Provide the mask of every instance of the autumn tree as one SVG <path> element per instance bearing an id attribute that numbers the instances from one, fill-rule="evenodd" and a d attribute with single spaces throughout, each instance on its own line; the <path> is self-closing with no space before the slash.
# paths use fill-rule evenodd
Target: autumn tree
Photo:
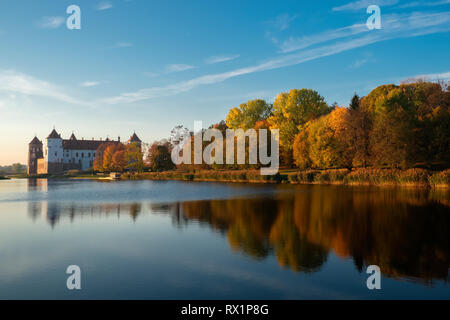
<path id="1" fill-rule="evenodd" d="M 103 169 L 108 172 L 113 171 L 114 171 L 113 158 L 113 156 L 116 150 L 116 145 L 111 143 L 106 146 L 103 156 Z"/>
<path id="2" fill-rule="evenodd" d="M 129 169 L 132 172 L 138 172 L 143 171 L 144 168 L 143 155 L 141 148 L 136 142 L 134 142 L 127 145 L 124 157 L 127 164 L 125 169 Z"/>
<path id="3" fill-rule="evenodd" d="M 126 146 L 124 144 L 120 143 L 115 146 L 115 148 L 114 153 L 112 157 L 112 170 L 114 171 L 123 172 L 127 164 L 127 163 L 125 159 Z"/>
<path id="4" fill-rule="evenodd" d="M 171 159 L 171 146 L 169 142 L 165 141 L 160 142 L 156 141 L 150 147 L 148 156 L 147 161 L 149 163 L 151 171 L 164 171 L 171 170 L 175 168 L 175 166 Z"/>
<path id="5" fill-rule="evenodd" d="M 331 113 L 309 122 L 300 132 L 297 136 L 294 143 L 294 158 L 296 165 L 303 169 L 309 167 L 322 169 L 333 168 L 351 167 L 353 156 L 353 149 L 351 144 L 350 125 L 350 111 L 346 108 L 340 107 L 336 107 Z"/>
<path id="6" fill-rule="evenodd" d="M 265 101 L 260 99 L 251 100 L 246 103 L 242 103 L 239 107 L 232 108 L 229 112 L 225 120 L 226 124 L 229 128 L 236 129 L 242 129 L 246 130 L 254 127 L 258 121 L 267 119 L 270 115 L 272 110 L 272 106 Z"/>
<path id="7" fill-rule="evenodd" d="M 291 89 L 288 94 L 285 92 L 278 95 L 274 103 L 272 115 L 268 119 L 271 129 L 280 129 L 280 152 L 283 164 L 290 164 L 292 160 L 292 150 L 294 139 L 304 124 L 320 116 L 330 112 L 330 107 L 325 103 L 324 98 L 315 91 L 310 89 Z"/>

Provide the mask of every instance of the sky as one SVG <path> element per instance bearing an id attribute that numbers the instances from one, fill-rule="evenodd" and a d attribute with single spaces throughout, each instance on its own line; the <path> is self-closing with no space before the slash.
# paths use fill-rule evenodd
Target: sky
<path id="1" fill-rule="evenodd" d="M 0 166 L 17 162 L 26 163 L 28 144 L 36 134 L 40 140 L 45 139 L 54 127 L 66 140 L 73 131 L 78 139 L 107 138 L 126 140 L 135 131 L 142 140 L 149 143 L 167 137 L 174 126 L 181 124 L 192 129 L 195 120 L 201 120 L 206 127 L 225 118 L 229 109 L 249 100 L 260 98 L 272 103 L 278 94 L 296 88 L 310 88 L 318 91 L 329 104 L 347 105 L 355 92 L 363 96 L 379 85 L 389 83 L 397 84 L 406 79 L 419 77 L 450 80 L 450 0 L 421 0 L 415 1 L 393 0 L 324 1 L 182 0 L 177 1 L 121 0 L 100 1 L 94 0 L 3 0 L 0 7 Z M 71 30 L 66 27 L 66 8 L 71 5 L 79 5 L 81 12 L 81 30 Z M 381 12 L 381 29 L 369 30 L 366 25 L 368 5 L 379 5 Z"/>

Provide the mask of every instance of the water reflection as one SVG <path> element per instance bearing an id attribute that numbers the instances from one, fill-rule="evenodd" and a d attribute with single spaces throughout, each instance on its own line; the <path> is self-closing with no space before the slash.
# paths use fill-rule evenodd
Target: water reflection
<path id="1" fill-rule="evenodd" d="M 74 222 L 77 217 L 82 218 L 85 216 L 117 216 L 119 219 L 121 215 L 129 215 L 135 222 L 142 209 L 142 205 L 139 203 L 129 203 L 109 204 L 95 203 L 73 202 L 65 202 L 47 201 L 32 201 L 28 202 L 28 214 L 33 221 L 37 220 L 41 216 L 54 228 L 62 218 L 69 218 L 71 222 Z M 46 179 L 29 179 L 27 184 L 28 192 L 38 191 L 41 192 L 47 192 L 57 188 L 59 186 L 58 182 Z"/>
<path id="2" fill-rule="evenodd" d="M 404 189 L 385 189 L 364 187 L 316 186 L 277 186 L 281 191 L 269 196 L 237 198 L 222 200 L 210 200 L 164 203 L 150 203 L 148 207 L 152 214 L 170 216 L 174 225 L 182 229 L 192 223 L 200 224 L 221 234 L 226 238 L 232 250 L 259 261 L 274 254 L 279 265 L 297 272 L 311 273 L 319 271 L 332 252 L 341 259 L 352 259 L 356 269 L 362 272 L 367 265 L 377 264 L 386 276 L 405 279 L 430 285 L 437 279 L 448 283 L 450 262 L 450 208 L 448 191 Z M 53 228 L 61 218 L 67 217 L 73 222 L 78 217 L 89 216 L 119 216 L 124 213 L 135 221 L 143 211 L 143 203 L 126 203 L 114 204 L 75 202 L 70 203 L 53 201 L 29 201 L 28 214 L 34 221 L 42 215 Z M 29 180 L 28 191 L 52 191 L 52 181 L 39 180 Z"/>
<path id="3" fill-rule="evenodd" d="M 273 253 L 276 257 L 280 265 L 296 271 L 315 272 L 327 261 L 328 254 L 332 251 L 340 258 L 351 258 L 359 271 L 365 270 L 365 266 L 373 264 L 379 265 L 384 275 L 431 284 L 434 279 L 448 281 L 450 262 L 450 213 L 446 197 L 441 193 L 434 194 L 424 190 L 416 190 L 356 188 L 321 186 L 297 187 L 294 193 L 282 193 L 275 198 L 218 200 L 210 201 L 195 201 L 182 203 L 181 208 L 156 205 L 152 205 L 152 210 L 165 211 L 175 217 L 174 221 L 181 226 L 195 220 L 225 234 L 231 248 L 256 259 L 261 259 Z"/>

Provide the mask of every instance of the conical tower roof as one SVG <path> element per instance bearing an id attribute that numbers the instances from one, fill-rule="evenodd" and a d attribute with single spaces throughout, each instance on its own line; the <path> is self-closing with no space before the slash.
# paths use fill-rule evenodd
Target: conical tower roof
<path id="1" fill-rule="evenodd" d="M 48 135 L 47 139 L 59 139 L 61 138 L 60 134 L 57 133 L 55 129 L 53 129 L 49 136 Z"/>
<path id="2" fill-rule="evenodd" d="M 30 141 L 29 145 L 42 145 L 42 142 L 35 136 L 31 142 Z"/>
<path id="3" fill-rule="evenodd" d="M 136 133 L 132 133 L 134 134 L 131 136 L 129 141 L 132 142 L 140 142 L 138 143 L 142 142 L 138 136 L 137 137 Z"/>

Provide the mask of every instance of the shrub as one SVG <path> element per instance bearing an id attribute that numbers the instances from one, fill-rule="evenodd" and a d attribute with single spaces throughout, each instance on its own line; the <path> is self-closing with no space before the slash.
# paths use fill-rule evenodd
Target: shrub
<path id="1" fill-rule="evenodd" d="M 429 177 L 429 173 L 427 170 L 423 169 L 409 169 L 405 171 L 401 171 L 399 174 L 398 180 L 400 183 L 404 183 L 408 184 L 409 183 L 414 184 L 427 185 L 428 183 Z"/>
<path id="2" fill-rule="evenodd" d="M 434 173 L 429 177 L 429 182 L 432 187 L 445 186 L 449 186 L 450 184 L 450 169 L 445 170 L 440 172 Z"/>

